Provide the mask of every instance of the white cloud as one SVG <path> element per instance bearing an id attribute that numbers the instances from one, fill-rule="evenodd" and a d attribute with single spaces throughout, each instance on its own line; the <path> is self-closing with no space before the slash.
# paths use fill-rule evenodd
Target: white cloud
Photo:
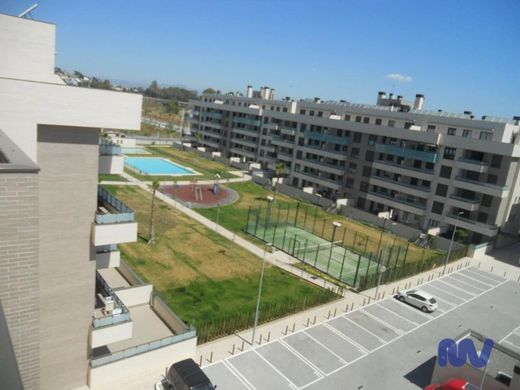
<path id="1" fill-rule="evenodd" d="M 396 81 L 403 82 L 409 82 L 413 81 L 413 78 L 410 76 L 406 76 L 399 73 L 392 73 L 386 75 L 385 78 Z"/>

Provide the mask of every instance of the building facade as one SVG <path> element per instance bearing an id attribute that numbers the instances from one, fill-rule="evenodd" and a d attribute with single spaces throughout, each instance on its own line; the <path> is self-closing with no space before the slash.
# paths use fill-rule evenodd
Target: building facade
<path id="1" fill-rule="evenodd" d="M 284 183 L 316 193 L 331 199 L 347 198 L 349 205 L 371 212 L 392 211 L 392 219 L 432 233 L 450 230 L 456 225 L 469 233 L 473 242 L 493 241 L 499 233 L 517 236 L 520 221 L 518 184 L 520 149 L 518 133 L 520 128 L 518 116 L 511 120 L 489 117 L 476 118 L 469 112 L 458 114 L 424 110 L 424 95 L 417 95 L 413 102 L 406 101 L 400 96 L 379 92 L 376 105 L 353 104 L 345 101 L 333 102 L 318 99 L 294 101 L 289 98 L 274 100 L 274 89 L 265 86 L 258 92 L 249 87 L 245 96 L 239 93 L 204 95 L 190 102 L 192 112 L 191 129 L 208 151 L 218 151 L 227 157 L 238 157 L 243 161 L 260 162 L 270 169 L 278 162 L 285 164 L 286 176 Z"/>

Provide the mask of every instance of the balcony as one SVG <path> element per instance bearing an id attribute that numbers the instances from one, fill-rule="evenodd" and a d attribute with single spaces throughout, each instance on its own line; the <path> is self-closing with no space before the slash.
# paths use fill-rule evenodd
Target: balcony
<path id="1" fill-rule="evenodd" d="M 201 114 L 206 117 L 217 119 L 222 119 L 223 114 L 221 113 L 214 112 L 208 111 L 203 111 Z"/>
<path id="2" fill-rule="evenodd" d="M 419 160 L 427 162 L 435 163 L 437 160 L 437 153 L 433 152 L 421 151 L 413 149 L 402 147 L 395 145 L 376 143 L 375 148 L 376 151 L 382 153 L 390 154 L 406 158 Z"/>
<path id="3" fill-rule="evenodd" d="M 461 208 L 465 210 L 473 211 L 477 210 L 480 204 L 480 200 L 478 199 L 472 199 L 460 196 L 455 194 L 452 194 L 448 197 L 450 198 L 449 205 L 454 207 Z"/>
<path id="4" fill-rule="evenodd" d="M 256 158 L 256 154 L 255 152 L 244 149 L 233 147 L 232 147 L 229 149 L 231 153 L 239 154 L 237 155 L 242 156 L 248 157 L 252 159 L 254 159 Z"/>
<path id="5" fill-rule="evenodd" d="M 498 197 L 503 198 L 507 196 L 509 192 L 509 188 L 506 186 L 501 186 L 472 179 L 460 176 L 456 176 L 455 180 L 459 183 L 457 184 L 460 188 L 485 194 Z"/>
<path id="6" fill-rule="evenodd" d="M 281 146 L 293 148 L 295 146 L 295 142 L 292 140 L 291 140 L 277 136 L 272 136 L 271 139 L 271 143 L 274 145 L 279 145 Z"/>
<path id="7" fill-rule="evenodd" d="M 281 134 L 291 136 L 295 136 L 296 132 L 296 129 L 288 127 L 282 126 L 280 126 L 278 127 L 281 133 Z"/>
<path id="8" fill-rule="evenodd" d="M 279 150 L 277 153 L 277 159 L 281 160 L 282 161 L 292 162 L 293 158 L 293 157 L 292 153 L 280 152 Z"/>
<path id="9" fill-rule="evenodd" d="M 233 122 L 241 124 L 253 126 L 257 126 L 257 127 L 261 126 L 261 120 L 257 119 L 244 118 L 240 117 L 234 117 L 233 120 Z"/>
<path id="10" fill-rule="evenodd" d="M 213 128 L 218 130 L 222 129 L 222 124 L 218 122 L 212 121 L 203 121 L 199 122 L 201 126 L 204 126 Z"/>
<path id="11" fill-rule="evenodd" d="M 382 170 L 407 176 L 410 176 L 425 180 L 432 180 L 433 170 L 422 168 L 416 168 L 412 166 L 404 165 L 389 161 L 381 160 L 375 160 L 373 163 L 373 168 Z"/>
<path id="12" fill-rule="evenodd" d="M 345 172 L 345 166 L 341 166 L 332 164 L 329 164 L 319 160 L 313 159 L 305 159 L 303 160 L 298 160 L 301 164 L 318 170 L 322 170 L 331 173 L 339 175 L 343 175 Z"/>
<path id="13" fill-rule="evenodd" d="M 235 127 L 233 128 L 232 129 L 232 133 L 252 137 L 250 136 L 255 136 L 256 138 L 259 134 L 259 132 L 260 131 L 251 129 L 245 128 L 239 128 Z"/>
<path id="14" fill-rule="evenodd" d="M 306 138 L 334 144 L 343 145 L 347 145 L 351 142 L 350 141 L 349 137 L 343 136 L 338 136 L 327 134 L 320 133 L 309 131 L 308 130 L 304 133 Z"/>
<path id="15" fill-rule="evenodd" d="M 104 156 L 108 156 L 121 155 L 122 153 L 121 147 L 115 143 L 110 140 L 111 139 L 100 138 L 99 143 L 100 151 L 100 155 Z"/>
<path id="16" fill-rule="evenodd" d="M 380 186 L 400 192 L 403 192 L 414 196 L 421 197 L 427 197 L 431 191 L 431 187 L 418 186 L 407 183 L 400 181 L 395 181 L 390 178 L 381 176 L 377 176 L 373 175 L 369 179 L 370 184 L 374 184 Z"/>
<path id="17" fill-rule="evenodd" d="M 489 164 L 487 162 L 476 160 L 461 157 L 457 159 L 456 166 L 461 169 L 479 172 L 480 173 L 487 173 Z"/>
<path id="18" fill-rule="evenodd" d="M 299 148 L 303 151 L 310 153 L 319 155 L 324 157 L 328 157 L 334 159 L 344 161 L 346 157 L 347 153 L 346 151 L 340 151 L 332 149 L 326 148 L 310 145 L 303 145 L 305 146 Z"/>
<path id="19" fill-rule="evenodd" d="M 234 143 L 245 146 L 253 148 L 256 148 L 257 146 L 257 142 L 255 141 L 249 140 L 247 139 L 234 137 L 231 141 Z"/>
<path id="20" fill-rule="evenodd" d="M 98 209 L 95 216 L 95 222 L 92 228 L 92 241 L 95 246 L 109 245 L 136 241 L 137 237 L 137 222 L 135 222 L 135 213 L 122 202 L 107 191 L 103 187 L 98 187 Z"/>
<path id="21" fill-rule="evenodd" d="M 368 191 L 367 195 L 367 199 L 390 206 L 390 207 L 395 208 L 415 214 L 421 216 L 425 215 L 426 210 L 426 206 L 417 202 L 411 201 L 401 196 L 397 196 L 393 197 L 388 194 L 372 191 Z"/>
<path id="22" fill-rule="evenodd" d="M 338 190 L 341 188 L 343 179 L 334 180 L 327 177 L 322 176 L 312 173 L 299 171 L 295 171 L 294 175 L 304 179 L 334 190 Z"/>
<path id="23" fill-rule="evenodd" d="M 457 221 L 457 215 L 451 214 L 447 214 L 445 217 L 445 221 L 451 225 L 460 227 L 464 229 L 482 234 L 488 237 L 493 237 L 497 235 L 498 231 L 498 227 L 495 225 L 491 225 L 476 221 L 469 218 L 459 216 Z"/>

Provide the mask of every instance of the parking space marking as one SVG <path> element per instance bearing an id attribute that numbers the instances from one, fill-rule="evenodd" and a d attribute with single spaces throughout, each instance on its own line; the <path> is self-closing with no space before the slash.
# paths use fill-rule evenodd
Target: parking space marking
<path id="1" fill-rule="evenodd" d="M 431 316 L 428 314 L 423 313 L 421 310 L 405 302 L 402 302 L 398 300 L 397 301 L 396 303 L 412 312 L 421 316 L 427 320 L 431 319 Z"/>
<path id="2" fill-rule="evenodd" d="M 283 346 L 298 358 L 303 361 L 310 366 L 318 373 L 322 376 L 326 376 L 327 374 L 314 364 L 308 359 L 300 353 L 294 348 L 290 345 L 286 343 L 283 339 L 279 339 L 279 343 Z"/>
<path id="3" fill-rule="evenodd" d="M 509 336 L 506 340 L 511 343 L 515 345 L 520 348 L 520 335 L 518 335 L 515 333 L 514 333 L 510 335 Z"/>
<path id="4" fill-rule="evenodd" d="M 363 309 L 361 309 L 360 312 L 362 312 L 367 316 L 380 323 L 384 326 L 389 328 L 390 329 L 395 333 L 398 335 L 402 335 L 404 334 L 402 330 L 400 329 L 398 329 L 382 319 L 370 313 Z"/>
<path id="5" fill-rule="evenodd" d="M 453 294 L 441 289 L 440 287 L 435 286 L 431 284 L 428 284 L 421 287 L 421 288 L 426 290 L 427 292 L 429 288 L 434 290 L 434 295 L 438 296 L 439 292 L 442 296 L 442 294 L 449 295 L 452 300 L 460 301 L 458 302 L 448 301 L 455 305 L 459 305 L 465 302 L 465 300 Z M 445 295 L 443 299 L 447 301 L 446 296 Z"/>
<path id="6" fill-rule="evenodd" d="M 370 351 L 381 345 L 382 341 L 378 338 L 365 331 L 365 330 L 352 323 L 343 317 L 338 317 L 332 320 L 327 323 L 348 337 L 356 338 L 356 342 L 363 346 L 366 350 Z"/>
<path id="7" fill-rule="evenodd" d="M 469 275 L 475 279 L 484 281 L 489 284 L 493 286 L 497 285 L 500 282 L 481 273 L 477 272 L 474 268 L 470 267 L 465 269 L 460 272 L 466 274 L 464 275 Z"/>
<path id="8" fill-rule="evenodd" d="M 474 267 L 471 267 L 467 269 L 474 272 L 475 272 L 482 276 L 490 279 L 493 280 L 498 283 L 502 283 L 505 279 L 490 273 L 486 272 Z"/>
<path id="9" fill-rule="evenodd" d="M 477 282 L 482 285 L 486 286 L 486 288 L 489 288 L 494 286 L 495 284 L 490 283 L 489 280 L 481 280 L 484 278 L 480 278 L 479 280 L 479 277 L 474 275 L 474 274 L 460 272 L 456 275 L 458 275 L 472 281 L 473 282 Z"/>
<path id="10" fill-rule="evenodd" d="M 366 354 L 370 351 L 354 340 L 350 338 L 339 330 L 332 326 L 327 323 L 324 323 L 323 326 L 327 328 L 339 336 L 359 349 L 359 351 L 363 353 L 364 354 Z"/>
<path id="11" fill-rule="evenodd" d="M 414 321 L 420 325 L 427 321 L 430 317 L 423 314 L 417 309 L 411 307 L 407 304 L 402 303 L 396 299 L 388 299 L 379 303 L 392 311 L 397 312 L 403 316 L 413 318 Z"/>
<path id="12" fill-rule="evenodd" d="M 363 309 L 365 311 L 374 317 L 380 319 L 389 324 L 401 333 L 407 332 L 419 324 L 410 321 L 390 311 L 383 306 L 379 305 L 375 306 L 369 306 Z"/>
<path id="13" fill-rule="evenodd" d="M 520 346 L 517 345 L 510 342 L 506 340 L 505 340 L 499 344 L 508 344 L 507 346 L 508 348 L 513 350 L 517 352 L 518 353 L 520 353 Z"/>
<path id="14" fill-rule="evenodd" d="M 505 340 L 510 336 L 513 334 L 515 334 L 519 329 L 520 331 L 520 326 L 516 328 L 515 328 L 499 341 L 500 342 L 504 341 Z"/>
<path id="15" fill-rule="evenodd" d="M 253 390 L 257 390 L 246 378 L 242 376 L 238 370 L 227 360 L 225 360 L 224 363 L 229 370 L 240 382 L 244 384 L 248 387 Z"/>
<path id="16" fill-rule="evenodd" d="M 447 290 L 452 291 L 453 295 L 459 296 L 460 297 L 464 297 L 465 302 L 466 301 L 477 295 L 468 292 L 464 290 L 459 287 L 457 287 L 447 281 L 441 280 L 439 279 L 434 282 L 442 284 L 438 287 L 440 288 L 449 289 Z"/>
<path id="17" fill-rule="evenodd" d="M 279 370 L 270 362 L 266 359 L 255 349 L 252 350 L 256 353 L 257 357 L 258 356 L 274 370 L 281 376 L 288 381 L 291 387 L 295 389 L 300 389 L 298 388 L 300 387 L 295 384 L 286 376 Z"/>
<path id="18" fill-rule="evenodd" d="M 348 321 L 352 324 L 358 327 L 364 331 L 368 333 L 379 340 L 379 341 L 383 343 L 383 344 L 387 342 L 387 341 L 378 336 L 367 329 L 363 327 L 354 321 L 344 316 L 343 318 Z"/>
<path id="19" fill-rule="evenodd" d="M 364 312 L 362 310 L 358 310 L 350 313 L 344 316 L 364 329 L 380 338 L 384 343 L 396 337 L 398 333 L 391 329 L 392 328 L 382 324 L 369 316 Z"/>
<path id="20" fill-rule="evenodd" d="M 475 279 L 462 274 L 456 273 L 458 274 L 455 274 L 449 275 L 453 278 L 463 281 L 463 282 L 481 290 L 481 291 L 489 289 L 491 286 L 488 284 L 486 284 Z"/>
<path id="21" fill-rule="evenodd" d="M 419 325 L 420 324 L 407 318 L 397 313 L 382 305 L 378 304 L 377 306 L 385 310 L 390 313 L 394 314 L 394 315 L 403 319 L 403 320 L 407 321 L 415 326 Z"/>
<path id="22" fill-rule="evenodd" d="M 203 370 L 208 377 L 210 377 L 213 383 L 217 382 L 218 383 L 226 382 L 225 384 L 228 389 L 230 385 L 232 390 L 251 390 L 251 387 L 246 384 L 243 379 L 230 369 L 224 360 L 209 365 L 204 367 Z M 231 383 L 225 379 L 230 377 Z"/>
<path id="23" fill-rule="evenodd" d="M 341 357 L 344 361 L 349 362 L 358 357 L 366 353 L 366 351 L 343 337 L 329 327 L 323 326 L 318 327 L 312 327 L 305 330 L 305 332 L 321 343 L 326 346 L 337 355 Z"/>
<path id="24" fill-rule="evenodd" d="M 314 341 L 322 347 L 331 353 L 338 358 L 339 361 L 343 364 L 347 363 L 347 361 L 345 360 L 337 354 L 314 337 L 305 330 L 302 332 L 305 334 Z"/>
<path id="25" fill-rule="evenodd" d="M 486 288 L 482 288 L 478 287 L 470 282 L 461 278 L 457 276 L 457 277 L 453 275 L 449 275 L 446 279 L 453 282 L 457 283 L 460 287 L 470 291 L 471 292 L 472 291 L 476 293 L 479 293 L 488 289 Z"/>

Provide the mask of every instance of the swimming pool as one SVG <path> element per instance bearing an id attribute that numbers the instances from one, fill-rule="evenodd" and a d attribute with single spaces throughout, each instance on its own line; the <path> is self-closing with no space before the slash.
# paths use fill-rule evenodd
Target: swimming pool
<path id="1" fill-rule="evenodd" d="M 139 155 L 148 154 L 152 154 L 143 148 L 135 147 L 122 147 L 121 150 L 123 154 L 132 154 Z"/>
<path id="2" fill-rule="evenodd" d="M 194 175 L 198 175 L 199 173 L 174 163 L 164 158 L 156 157 L 125 157 L 125 165 L 132 170 L 136 171 L 138 173 L 148 175 L 169 175 L 173 176 Z"/>

